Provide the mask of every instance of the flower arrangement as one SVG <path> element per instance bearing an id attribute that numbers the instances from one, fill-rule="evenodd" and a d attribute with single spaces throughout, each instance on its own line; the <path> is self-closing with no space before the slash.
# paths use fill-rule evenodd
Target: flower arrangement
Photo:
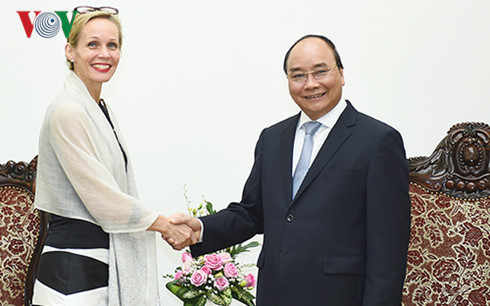
<path id="1" fill-rule="evenodd" d="M 181 254 L 182 265 L 176 268 L 174 275 L 165 275 L 164 277 L 173 279 L 167 283 L 165 287 L 182 300 L 185 306 L 198 306 L 205 305 L 208 300 L 218 305 L 230 305 L 233 299 L 235 299 L 247 305 L 254 305 L 253 299 L 256 298 L 249 292 L 255 287 L 256 281 L 255 276 L 251 273 L 246 273 L 244 270 L 253 266 L 252 264 L 243 265 L 238 262 L 236 258 L 238 254 L 249 251 L 250 248 L 258 246 L 260 244 L 254 241 L 244 245 L 239 244 L 220 251 L 193 258 L 188 250 Z M 211 202 L 204 200 L 197 209 L 190 208 L 187 197 L 184 192 L 189 212 L 193 217 L 197 217 L 216 213 Z"/>

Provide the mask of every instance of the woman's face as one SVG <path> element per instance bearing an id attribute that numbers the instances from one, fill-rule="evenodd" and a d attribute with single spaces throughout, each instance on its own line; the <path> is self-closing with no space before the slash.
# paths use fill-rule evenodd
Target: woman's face
<path id="1" fill-rule="evenodd" d="M 103 82 L 109 81 L 116 70 L 120 57 L 119 34 L 116 25 L 111 21 L 105 18 L 94 18 L 86 23 L 80 34 L 78 43 L 75 48 L 68 44 L 66 48 L 66 55 L 69 61 L 73 61 L 74 71 L 81 79 L 88 89 L 100 88 Z"/>

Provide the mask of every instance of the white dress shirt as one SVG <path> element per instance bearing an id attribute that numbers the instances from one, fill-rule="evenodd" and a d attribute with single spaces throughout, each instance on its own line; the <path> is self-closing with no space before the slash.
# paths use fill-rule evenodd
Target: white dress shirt
<path id="1" fill-rule="evenodd" d="M 310 167 L 329 134 L 347 105 L 347 103 L 342 98 L 337 105 L 329 112 L 315 121 L 320 122 L 321 126 L 320 127 L 313 137 L 313 143 L 312 155 L 310 161 Z M 302 110 L 301 113 L 296 130 L 293 147 L 292 170 L 292 176 L 293 176 L 301 154 L 305 136 L 305 129 L 303 125 L 305 122 L 312 121 Z"/>

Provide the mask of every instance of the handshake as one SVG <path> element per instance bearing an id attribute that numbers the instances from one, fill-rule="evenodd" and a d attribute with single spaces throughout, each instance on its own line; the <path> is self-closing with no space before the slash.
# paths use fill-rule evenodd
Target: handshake
<path id="1" fill-rule="evenodd" d="M 197 243 L 201 234 L 201 222 L 196 218 L 191 217 L 182 213 L 177 213 L 168 217 L 161 215 L 160 214 L 155 221 L 147 230 L 159 232 L 165 241 L 176 250 L 180 250 L 190 245 Z"/>

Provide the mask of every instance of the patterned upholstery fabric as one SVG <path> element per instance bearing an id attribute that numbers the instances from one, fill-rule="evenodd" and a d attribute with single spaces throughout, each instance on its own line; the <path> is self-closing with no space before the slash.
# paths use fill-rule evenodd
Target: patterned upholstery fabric
<path id="1" fill-rule="evenodd" d="M 412 229 L 408 255 L 407 270 L 403 296 L 403 305 L 490 305 L 490 197 L 475 199 L 463 199 L 454 197 L 438 192 L 431 192 L 413 181 L 410 185 L 410 193 L 412 204 Z"/>
<path id="2" fill-rule="evenodd" d="M 26 277 L 28 268 L 38 237 L 40 221 L 39 213 L 34 209 L 33 204 L 34 197 L 30 191 L 24 188 L 20 187 L 6 185 L 0 187 L 0 269 L 1 273 L 0 286 L 0 305 L 24 305 L 24 290 Z"/>

